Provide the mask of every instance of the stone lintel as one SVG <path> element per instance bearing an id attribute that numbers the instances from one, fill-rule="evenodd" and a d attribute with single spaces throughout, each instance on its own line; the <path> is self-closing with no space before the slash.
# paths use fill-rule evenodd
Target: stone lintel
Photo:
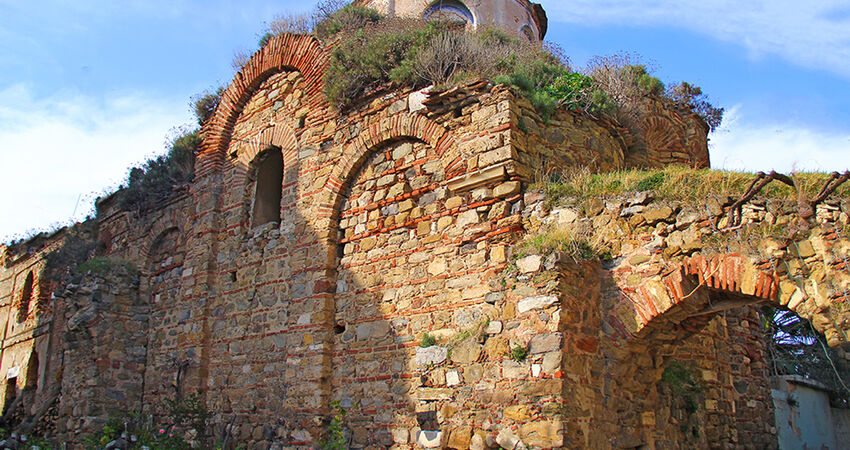
<path id="1" fill-rule="evenodd" d="M 448 181 L 448 189 L 454 193 L 465 192 L 480 187 L 493 184 L 506 179 L 507 175 L 506 165 L 503 163 L 501 164 L 478 170 L 474 172 L 462 175 Z"/>

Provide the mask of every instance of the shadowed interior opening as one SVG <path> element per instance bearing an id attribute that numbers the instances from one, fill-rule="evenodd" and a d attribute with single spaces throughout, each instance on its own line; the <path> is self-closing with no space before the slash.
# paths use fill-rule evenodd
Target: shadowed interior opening
<path id="1" fill-rule="evenodd" d="M 281 218 L 280 214 L 282 193 L 283 169 L 283 160 L 280 148 L 272 147 L 260 154 L 255 163 L 255 192 L 252 213 L 252 226 L 254 227 L 266 224 L 270 222 L 280 222 Z"/>
<path id="2" fill-rule="evenodd" d="M 20 307 L 19 307 L 17 320 L 20 324 L 25 321 L 28 315 L 31 299 L 33 292 L 33 273 L 29 272 L 27 276 L 23 287 L 21 293 Z"/>

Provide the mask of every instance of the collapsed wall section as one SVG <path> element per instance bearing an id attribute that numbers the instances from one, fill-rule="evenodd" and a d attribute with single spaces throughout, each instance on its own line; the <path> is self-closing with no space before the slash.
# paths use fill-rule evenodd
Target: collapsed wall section
<path id="1" fill-rule="evenodd" d="M 149 305 L 140 299 L 138 293 L 138 273 L 131 267 L 121 264 L 117 264 L 96 273 L 90 273 L 77 284 L 69 285 L 55 293 L 58 301 L 65 305 L 67 322 L 60 325 L 64 328 L 62 347 L 61 396 L 58 408 L 57 433 L 63 440 L 78 441 L 88 434 L 98 431 L 112 413 L 126 411 L 142 411 L 143 379 L 147 365 Z"/>

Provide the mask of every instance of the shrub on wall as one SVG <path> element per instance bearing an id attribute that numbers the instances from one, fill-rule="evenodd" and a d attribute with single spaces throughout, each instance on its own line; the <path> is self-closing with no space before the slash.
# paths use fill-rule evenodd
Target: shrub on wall
<path id="1" fill-rule="evenodd" d="M 169 198 L 172 194 L 175 186 L 190 182 L 194 176 L 194 163 L 201 141 L 199 131 L 184 131 L 172 140 L 168 153 L 148 160 L 140 166 L 130 170 L 126 183 L 118 193 L 120 207 L 124 210 L 141 212 L 151 209 Z"/>
<path id="2" fill-rule="evenodd" d="M 371 91 L 393 82 L 417 85 L 413 75 L 413 60 L 417 51 L 439 33 L 440 29 L 438 25 L 426 23 L 416 20 L 389 19 L 353 33 L 347 33 L 342 37 L 338 46 L 334 49 L 324 78 L 326 95 L 332 103 L 343 106 Z"/>
<path id="3" fill-rule="evenodd" d="M 348 5 L 332 11 L 333 5 L 328 3 L 324 7 L 328 8 L 323 15 L 321 9 L 317 9 L 319 21 L 315 24 L 313 32 L 320 37 L 325 38 L 331 37 L 340 32 L 358 30 L 370 24 L 377 23 L 385 17 L 373 9 L 355 5 Z M 319 4 L 319 8 L 323 6 Z"/>
<path id="4" fill-rule="evenodd" d="M 472 33 L 457 23 L 384 17 L 375 10 L 340 0 L 323 0 L 311 13 L 282 15 L 272 22 L 259 43 L 262 48 L 273 35 L 285 33 L 312 33 L 322 39 L 336 41 L 325 79 L 325 93 L 332 104 L 342 108 L 349 106 L 357 99 L 396 85 L 419 87 L 428 85 L 443 86 L 477 78 L 486 78 L 509 85 L 529 99 L 545 122 L 559 105 L 597 118 L 604 117 L 617 121 L 637 131 L 648 97 L 671 101 L 674 108 L 700 115 L 712 131 L 721 123 L 723 110 L 709 104 L 698 87 L 683 83 L 665 92 L 664 84 L 633 56 L 622 54 L 593 58 L 584 73 L 572 71 L 561 50 L 551 44 L 540 46 L 517 39 L 495 28 L 480 27 Z M 235 67 L 240 67 L 247 59 L 247 55 L 238 53 Z"/>
<path id="5" fill-rule="evenodd" d="M 676 85 L 671 86 L 667 89 L 666 96 L 672 100 L 678 108 L 687 111 L 692 111 L 701 117 L 706 123 L 712 132 L 719 127 L 722 122 L 724 112 L 724 108 L 714 106 L 710 103 L 700 87 L 683 81 Z"/>
<path id="6" fill-rule="evenodd" d="M 498 83 L 508 84 L 529 98 L 545 119 L 560 103 L 565 102 L 572 108 L 588 111 L 602 111 L 605 107 L 604 96 L 581 92 L 568 82 L 581 75 L 573 73 L 558 57 L 541 47 L 523 42 L 495 29 L 483 28 L 475 32 L 467 32 L 453 23 L 402 19 L 384 19 L 356 32 L 343 34 L 333 52 L 325 78 L 325 92 L 331 103 L 344 108 L 353 100 L 386 86 L 403 85 L 418 87 L 428 85 L 444 86 L 476 78 L 489 78 Z"/>

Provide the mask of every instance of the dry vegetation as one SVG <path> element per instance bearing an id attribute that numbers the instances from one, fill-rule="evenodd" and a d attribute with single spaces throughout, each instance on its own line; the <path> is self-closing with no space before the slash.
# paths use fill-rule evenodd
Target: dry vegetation
<path id="1" fill-rule="evenodd" d="M 330 102 L 344 110 L 358 101 L 399 86 L 417 87 L 454 85 L 470 79 L 485 78 L 509 85 L 529 99 L 545 121 L 558 106 L 585 113 L 596 118 L 604 117 L 619 122 L 636 131 L 649 96 L 664 101 L 670 108 L 698 114 L 712 130 L 721 124 L 723 109 L 711 106 L 699 87 L 685 82 L 666 88 L 635 55 L 623 54 L 595 58 L 581 71 L 573 70 L 562 50 L 555 44 L 532 44 L 495 29 L 478 26 L 474 32 L 454 22 L 429 21 L 384 17 L 374 10 L 342 0 L 323 0 L 310 13 L 281 15 L 271 22 L 259 43 L 261 49 L 273 36 L 286 33 L 312 34 L 333 45 L 332 56 L 325 78 L 325 92 Z M 249 53 L 242 51 L 234 56 L 233 66 L 237 71 L 249 60 Z"/>
<path id="2" fill-rule="evenodd" d="M 653 191 L 656 198 L 690 202 L 703 202 L 709 198 L 741 197 L 756 177 L 753 173 L 688 168 L 679 166 L 671 166 L 663 169 L 625 171 L 603 174 L 595 174 L 585 169 L 578 169 L 569 173 L 546 176 L 534 186 L 545 191 L 550 200 L 554 201 L 568 197 L 576 197 L 583 200 L 591 197 L 610 198 L 634 191 Z M 794 173 L 792 176 L 799 191 L 779 182 L 774 182 L 765 187 L 756 198 L 761 198 L 785 200 L 796 200 L 798 193 L 809 199 L 814 198 L 829 178 L 830 174 L 820 173 Z M 833 198 L 850 198 L 850 183 L 845 183 L 833 194 Z"/>

